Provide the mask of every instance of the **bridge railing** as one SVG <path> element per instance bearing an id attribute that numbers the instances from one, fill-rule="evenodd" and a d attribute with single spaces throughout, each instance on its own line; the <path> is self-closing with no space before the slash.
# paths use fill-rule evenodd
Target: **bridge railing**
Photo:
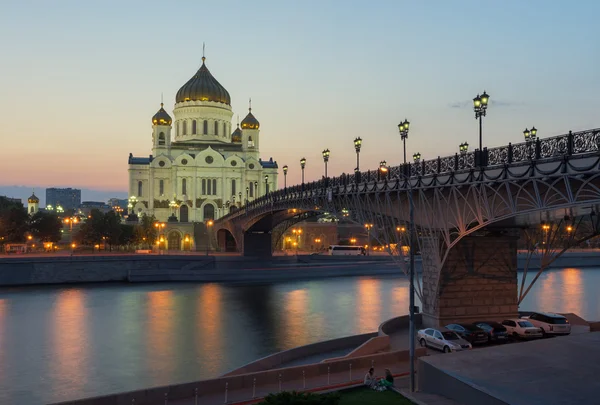
<path id="1" fill-rule="evenodd" d="M 600 152 L 600 128 L 596 128 L 542 139 L 538 138 L 534 141 L 518 143 L 497 147 L 460 154 L 416 162 L 387 168 L 388 172 L 384 176 L 379 169 L 338 176 L 289 187 L 275 191 L 254 200 L 243 206 L 248 210 L 278 201 L 285 200 L 297 200 L 303 198 L 325 195 L 328 188 L 347 186 L 354 184 L 362 190 L 364 184 L 384 179 L 417 178 L 426 176 L 441 175 L 468 170 L 478 167 L 489 168 L 555 158 L 559 156 L 567 156 Z"/>

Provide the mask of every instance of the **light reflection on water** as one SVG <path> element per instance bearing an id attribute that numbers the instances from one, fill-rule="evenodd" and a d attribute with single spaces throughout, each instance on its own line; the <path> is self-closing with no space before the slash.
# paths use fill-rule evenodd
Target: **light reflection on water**
<path id="1" fill-rule="evenodd" d="M 96 285 L 72 287 L 36 287 L 0 289 L 0 404 L 36 404 L 184 382 L 213 377 L 271 353 L 322 340 L 374 331 L 383 320 L 408 313 L 408 281 L 403 277 L 385 277 L 354 277 L 307 281 L 295 281 L 264 285 L 238 285 L 181 283 Z M 542 275 L 520 308 L 577 313 L 588 319 L 600 319 L 600 302 L 596 291 L 600 281 L 600 269 L 567 269 L 549 271 Z"/>

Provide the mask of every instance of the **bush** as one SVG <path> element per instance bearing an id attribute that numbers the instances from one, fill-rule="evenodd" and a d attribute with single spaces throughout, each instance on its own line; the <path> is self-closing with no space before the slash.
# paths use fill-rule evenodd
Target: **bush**
<path id="1" fill-rule="evenodd" d="M 293 391 L 291 392 L 284 392 L 277 394 L 270 394 L 258 405 L 337 405 L 340 400 L 340 395 L 337 393 L 323 394 L 301 393 Z"/>

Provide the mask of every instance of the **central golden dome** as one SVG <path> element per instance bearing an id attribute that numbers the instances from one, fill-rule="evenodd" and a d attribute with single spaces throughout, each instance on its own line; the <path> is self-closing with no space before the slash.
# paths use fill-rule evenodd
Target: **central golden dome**
<path id="1" fill-rule="evenodd" d="M 205 59 L 203 56 L 202 61 L 202 65 L 193 77 L 180 88 L 176 95 L 176 103 L 191 101 L 211 101 L 230 105 L 231 101 L 229 93 L 212 75 L 205 65 Z"/>

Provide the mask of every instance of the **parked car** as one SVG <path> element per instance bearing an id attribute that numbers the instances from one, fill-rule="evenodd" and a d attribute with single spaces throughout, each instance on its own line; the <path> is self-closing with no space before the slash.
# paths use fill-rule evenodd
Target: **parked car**
<path id="1" fill-rule="evenodd" d="M 473 323 L 478 327 L 484 330 L 488 337 L 488 343 L 493 341 L 498 342 L 505 342 L 508 340 L 508 336 L 507 331 L 505 327 L 499 323 L 494 321 L 478 321 Z"/>
<path id="2" fill-rule="evenodd" d="M 516 338 L 533 339 L 542 337 L 542 333 L 540 328 L 536 327 L 530 322 L 526 319 L 519 318 L 517 319 L 511 319 L 502 321 L 502 325 L 507 329 L 508 334 Z"/>
<path id="3" fill-rule="evenodd" d="M 472 324 L 464 323 L 458 324 L 452 324 L 446 325 L 446 328 L 451 330 L 455 332 L 464 339 L 472 344 L 487 343 L 488 339 L 486 332 L 482 329 Z"/>
<path id="4" fill-rule="evenodd" d="M 417 334 L 417 339 L 422 347 L 429 347 L 439 349 L 446 353 L 471 349 L 472 345 L 467 341 L 463 339 L 454 332 L 443 328 L 442 329 L 426 328 L 428 329 L 419 330 Z"/>
<path id="5" fill-rule="evenodd" d="M 557 314 L 551 313 L 533 312 L 530 316 L 521 318 L 528 320 L 535 326 L 540 328 L 543 335 L 569 335 L 571 331 L 571 326 L 568 320 L 564 316 Z"/>

